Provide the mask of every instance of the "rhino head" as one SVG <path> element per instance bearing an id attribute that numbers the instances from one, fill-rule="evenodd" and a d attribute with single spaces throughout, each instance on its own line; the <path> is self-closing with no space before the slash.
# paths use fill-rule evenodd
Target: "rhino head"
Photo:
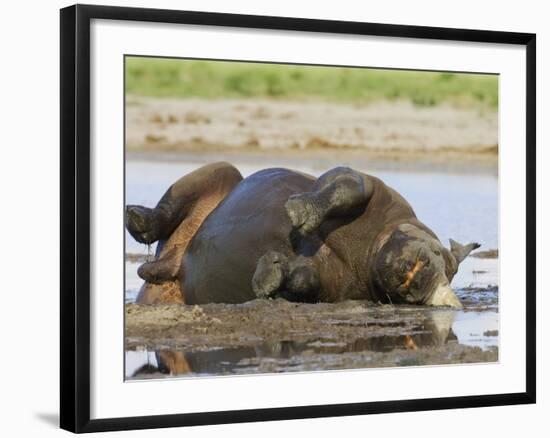
<path id="1" fill-rule="evenodd" d="M 452 279 L 458 270 L 458 266 L 468 255 L 473 250 L 481 246 L 477 243 L 462 245 L 451 239 L 450 244 L 450 249 L 445 248 L 437 238 L 432 234 L 415 226 L 407 224 L 401 225 L 394 230 L 385 241 L 376 255 L 373 274 L 376 293 L 381 301 L 396 303 L 418 304 L 434 306 L 463 307 L 450 285 Z"/>

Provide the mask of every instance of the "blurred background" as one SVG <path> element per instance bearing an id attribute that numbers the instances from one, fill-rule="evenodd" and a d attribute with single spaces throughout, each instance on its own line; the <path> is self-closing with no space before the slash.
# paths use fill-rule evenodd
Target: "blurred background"
<path id="1" fill-rule="evenodd" d="M 406 168 L 418 170 L 422 168 L 467 171 L 496 172 L 498 149 L 498 76 L 474 74 L 268 64 L 235 62 L 126 57 L 126 146 L 128 152 L 169 153 L 208 153 L 270 156 L 276 159 L 304 159 L 309 163 L 326 160 L 331 161 L 368 162 L 368 169 Z"/>

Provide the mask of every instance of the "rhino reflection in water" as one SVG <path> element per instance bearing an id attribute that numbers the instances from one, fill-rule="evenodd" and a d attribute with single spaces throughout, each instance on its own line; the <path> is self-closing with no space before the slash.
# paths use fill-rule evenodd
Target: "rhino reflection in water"
<path id="1" fill-rule="evenodd" d="M 198 304 L 214 302 L 239 303 L 257 298 L 280 297 L 293 301 L 314 302 L 334 302 L 350 299 L 359 299 L 385 303 L 401 303 L 460 307 L 461 303 L 450 286 L 459 264 L 478 244 L 461 245 L 451 240 L 451 250 L 445 248 L 434 233 L 418 220 L 412 208 L 402 196 L 375 177 L 344 167 L 335 168 L 318 177 L 280 168 L 262 170 L 244 179 L 236 168 L 228 163 L 213 163 L 205 166 L 181 178 L 172 185 L 153 209 L 129 204 L 126 210 L 126 227 L 137 241 L 148 244 L 158 241 L 155 260 L 139 267 L 138 274 L 145 281 L 137 300 L 138 304 L 177 303 Z"/>
<path id="2" fill-rule="evenodd" d="M 288 371 L 290 361 L 298 367 L 306 361 L 319 356 L 323 359 L 328 355 L 338 355 L 345 353 L 389 352 L 396 350 L 415 350 L 439 347 L 451 342 L 459 342 L 452 329 L 455 311 L 440 311 L 426 315 L 424 319 L 405 330 L 408 334 L 392 334 L 362 338 L 345 343 L 327 339 L 316 339 L 305 342 L 288 341 L 268 342 L 255 346 L 244 346 L 191 351 L 160 349 L 155 352 L 156 365 L 147 363 L 136 370 L 130 378 L 145 378 L 149 374 L 160 373 L 169 376 L 185 375 L 189 373 L 215 375 L 257 371 L 262 363 L 269 362 L 273 371 Z M 392 323 L 387 323 L 391 331 Z"/>

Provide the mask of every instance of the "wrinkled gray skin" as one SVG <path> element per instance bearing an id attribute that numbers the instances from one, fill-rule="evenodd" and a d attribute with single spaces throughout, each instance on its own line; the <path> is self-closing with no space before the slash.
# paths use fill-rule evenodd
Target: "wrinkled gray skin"
<path id="1" fill-rule="evenodd" d="M 188 305 L 213 302 L 240 303 L 257 298 L 282 297 L 289 300 L 310 302 L 323 301 L 332 302 L 350 299 L 367 299 L 377 302 L 462 307 L 450 286 L 459 264 L 478 244 L 461 245 L 451 240 L 451 250 L 445 249 L 434 233 L 417 219 L 412 208 L 404 198 L 377 178 L 346 168 L 338 167 L 317 178 L 286 169 L 268 169 L 260 171 L 234 184 L 225 197 L 205 219 L 192 238 L 183 256 L 177 260 L 161 260 L 142 266 L 138 275 L 152 283 L 173 280 L 176 271 L 184 300 Z M 165 240 L 185 216 L 181 211 L 188 202 L 184 199 L 171 199 L 168 192 L 154 210 L 136 206 L 127 206 L 127 228 L 138 241 L 149 243 L 163 236 Z M 155 223 L 156 210 L 173 215 L 164 218 L 162 226 Z M 159 277 L 159 271 L 172 273 L 170 278 Z M 195 195 L 189 202 L 200 203 L 200 196 Z M 185 176 L 175 184 L 185 185 Z"/>

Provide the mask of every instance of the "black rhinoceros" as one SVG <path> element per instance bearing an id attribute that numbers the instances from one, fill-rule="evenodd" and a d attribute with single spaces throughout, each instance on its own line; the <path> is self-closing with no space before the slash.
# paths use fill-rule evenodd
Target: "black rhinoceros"
<path id="1" fill-rule="evenodd" d="M 430 229 L 418 220 L 411 206 L 401 195 L 377 178 L 345 167 L 337 167 L 317 178 L 300 172 L 279 168 L 262 170 L 244 179 L 236 168 L 228 163 L 222 162 L 207 165 L 183 177 L 172 185 L 153 209 L 132 205 L 126 207 L 126 226 L 132 236 L 141 243 L 159 242 L 155 260 L 141 265 L 137 272 L 145 281 L 136 301 L 140 303 L 157 303 L 180 302 L 198 304 L 214 302 L 239 303 L 258 298 L 281 297 L 289 300 L 310 302 L 323 301 L 332 302 L 349 299 L 363 299 L 386 303 L 401 303 L 460 307 L 461 303 L 449 285 L 459 264 L 478 244 L 461 245 L 451 240 L 451 250 L 446 249 Z"/>

